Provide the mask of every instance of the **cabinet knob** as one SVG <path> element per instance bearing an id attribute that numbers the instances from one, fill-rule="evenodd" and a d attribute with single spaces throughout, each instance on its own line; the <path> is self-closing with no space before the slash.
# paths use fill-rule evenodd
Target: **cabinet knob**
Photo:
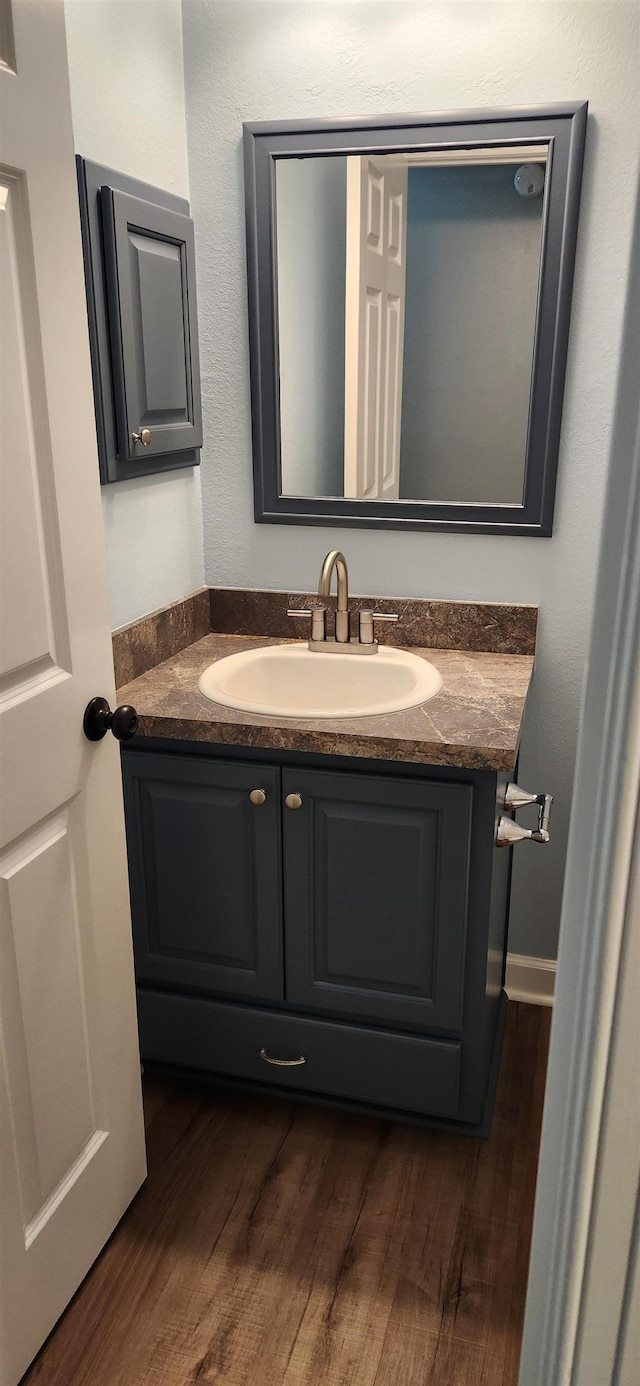
<path id="1" fill-rule="evenodd" d="M 267 797 L 266 791 L 262 788 L 257 788 L 250 791 L 249 797 L 252 804 L 256 806 L 261 806 L 265 804 Z"/>
<path id="2" fill-rule="evenodd" d="M 285 800 L 286 807 L 292 810 L 297 810 L 301 808 L 303 801 L 300 793 L 295 792 L 286 795 Z"/>
<path id="3" fill-rule="evenodd" d="M 133 432 L 131 436 L 133 444 L 141 443 L 144 447 L 148 447 L 151 443 L 152 437 L 151 431 L 145 427 L 138 432 Z"/>

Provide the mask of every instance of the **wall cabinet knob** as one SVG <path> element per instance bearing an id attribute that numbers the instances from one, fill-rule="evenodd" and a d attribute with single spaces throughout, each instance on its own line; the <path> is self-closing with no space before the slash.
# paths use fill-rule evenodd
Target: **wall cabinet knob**
<path id="1" fill-rule="evenodd" d="M 262 788 L 256 788 L 250 792 L 249 797 L 252 804 L 256 806 L 261 806 L 265 804 L 267 797 L 266 791 Z"/>
<path id="2" fill-rule="evenodd" d="M 152 439 L 151 431 L 145 427 L 138 432 L 133 432 L 131 436 L 133 444 L 141 443 L 144 447 L 148 447 L 151 443 Z"/>
<path id="3" fill-rule="evenodd" d="M 302 797 L 298 792 L 288 794 L 285 798 L 285 803 L 288 808 L 294 810 L 301 809 L 303 801 Z"/>

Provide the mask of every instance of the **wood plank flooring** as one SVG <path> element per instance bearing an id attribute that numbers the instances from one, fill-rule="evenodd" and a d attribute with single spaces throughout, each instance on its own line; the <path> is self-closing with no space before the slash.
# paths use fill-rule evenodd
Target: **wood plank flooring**
<path id="1" fill-rule="evenodd" d="M 210 1088 L 146 1079 L 149 1179 L 24 1380 L 26 1386 L 213 1386 L 516 1386 L 551 1012 L 510 1003 L 494 1126 L 489 1142 L 445 1137 L 408 1127 L 265 1098 L 255 1099 Z"/>

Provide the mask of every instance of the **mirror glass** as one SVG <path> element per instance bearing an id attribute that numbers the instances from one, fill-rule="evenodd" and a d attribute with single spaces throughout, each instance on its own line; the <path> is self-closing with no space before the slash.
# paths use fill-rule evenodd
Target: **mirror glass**
<path id="1" fill-rule="evenodd" d="M 291 497 L 322 497 L 512 505 L 522 505 L 541 260 L 548 144 L 511 146 L 275 158 L 276 303 L 279 368 L 280 494 Z"/>

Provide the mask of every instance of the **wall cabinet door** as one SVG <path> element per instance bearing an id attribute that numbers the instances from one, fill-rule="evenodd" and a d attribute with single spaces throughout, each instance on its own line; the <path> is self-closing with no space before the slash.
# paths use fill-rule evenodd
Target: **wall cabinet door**
<path id="1" fill-rule="evenodd" d="M 285 916 L 288 1001 L 326 1011 L 426 1028 L 460 1029 L 462 1011 L 472 799 L 472 786 L 421 782 L 365 775 L 289 769 L 283 771 Z M 303 799 L 300 808 L 286 808 L 286 795 L 297 794 Z"/>
<path id="2" fill-rule="evenodd" d="M 172 451 L 160 451 L 162 410 L 168 423 L 181 422 L 167 414 L 189 389 L 193 397 L 194 421 L 201 416 L 195 281 L 190 244 L 193 233 L 187 200 L 77 155 L 76 159 L 99 462 L 102 485 L 156 472 L 198 465 L 201 452 L 190 432 L 188 446 L 177 448 L 175 431 L 170 435 Z M 128 431 L 125 404 L 124 338 L 120 337 L 120 311 L 134 313 L 134 339 L 139 347 L 135 370 L 148 397 L 143 412 L 153 412 L 156 429 L 147 421 L 152 437 L 148 446 L 133 443 Z M 123 266 L 123 275 L 133 277 L 133 298 L 125 304 L 126 284 L 119 284 L 114 205 L 109 201 L 113 193 L 126 193 L 138 206 L 137 221 L 149 236 L 137 249 L 135 241 L 130 244 Z M 150 235 L 154 216 L 164 210 L 178 215 L 173 238 L 163 243 Z M 185 267 L 190 363 L 187 359 L 185 313 L 180 311 L 178 281 L 183 291 Z M 141 387 L 133 378 L 131 384 L 135 401 Z"/>
<path id="3" fill-rule="evenodd" d="M 276 767 L 126 751 L 123 763 L 136 969 L 138 981 L 267 999 L 283 999 L 280 772 Z M 249 794 L 257 788 L 265 791 L 265 803 L 253 804 Z"/>
<path id="4" fill-rule="evenodd" d="M 102 188 L 103 227 L 118 450 L 121 459 L 154 458 L 202 445 L 197 326 L 195 306 L 195 264 L 193 223 L 189 217 L 112 188 Z"/>

